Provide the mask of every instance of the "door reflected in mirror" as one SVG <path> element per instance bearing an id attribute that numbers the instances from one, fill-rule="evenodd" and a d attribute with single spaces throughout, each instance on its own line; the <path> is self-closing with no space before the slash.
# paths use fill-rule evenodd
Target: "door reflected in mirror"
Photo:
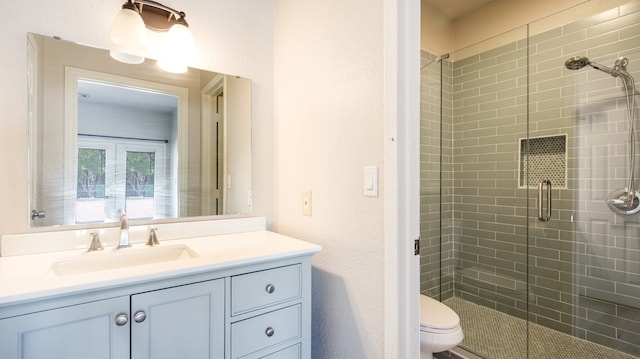
<path id="1" fill-rule="evenodd" d="M 83 225 L 118 221 L 120 212 L 127 212 L 129 219 L 149 221 L 157 219 L 236 214 L 250 214 L 251 208 L 251 80 L 191 68 L 186 74 L 171 74 L 160 71 L 151 61 L 138 65 L 127 65 L 111 60 L 107 51 L 28 33 L 29 57 L 30 185 L 30 210 L 45 211 L 46 217 L 31 219 L 31 227 Z"/>

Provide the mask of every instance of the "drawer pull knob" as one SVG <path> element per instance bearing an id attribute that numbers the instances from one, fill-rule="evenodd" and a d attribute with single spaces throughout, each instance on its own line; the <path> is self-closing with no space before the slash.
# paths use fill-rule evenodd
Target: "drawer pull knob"
<path id="1" fill-rule="evenodd" d="M 275 330 L 271 327 L 268 327 L 265 332 L 265 334 L 268 336 L 266 337 L 271 337 L 275 334 Z"/>
<path id="2" fill-rule="evenodd" d="M 139 311 L 134 314 L 134 318 L 135 322 L 139 323 L 143 322 L 146 318 L 146 313 L 143 311 Z"/>
<path id="3" fill-rule="evenodd" d="M 272 284 L 268 284 L 266 287 L 266 292 L 271 294 L 272 293 L 275 291 L 275 286 Z"/>
<path id="4" fill-rule="evenodd" d="M 123 313 L 121 313 L 115 317 L 115 322 L 117 326 L 123 326 L 128 323 L 128 318 L 127 314 Z"/>

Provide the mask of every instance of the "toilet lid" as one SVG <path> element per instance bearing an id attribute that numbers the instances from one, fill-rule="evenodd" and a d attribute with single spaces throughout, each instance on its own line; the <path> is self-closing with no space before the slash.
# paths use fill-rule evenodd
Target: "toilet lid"
<path id="1" fill-rule="evenodd" d="M 447 330 L 457 328 L 460 323 L 459 316 L 454 311 L 444 304 L 436 300 L 424 295 L 420 295 L 420 321 L 421 329 L 426 329 Z"/>

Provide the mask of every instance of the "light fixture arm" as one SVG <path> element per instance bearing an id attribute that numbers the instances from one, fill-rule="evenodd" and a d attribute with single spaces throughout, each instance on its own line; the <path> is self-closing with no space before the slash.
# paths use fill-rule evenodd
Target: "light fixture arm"
<path id="1" fill-rule="evenodd" d="M 122 9 L 126 9 L 133 10 L 139 13 L 141 11 L 135 5 L 132 1 L 133 0 L 128 0 L 127 2 L 122 5 Z"/>
<path id="2" fill-rule="evenodd" d="M 176 10 L 160 3 L 152 0 L 127 0 L 137 6 L 138 10 L 141 15 L 144 14 L 143 9 L 145 5 L 161 10 L 168 13 L 168 17 L 167 22 L 168 20 L 170 23 L 172 16 L 176 22 L 188 27 L 188 24 L 185 19 L 186 14 L 184 12 Z"/>

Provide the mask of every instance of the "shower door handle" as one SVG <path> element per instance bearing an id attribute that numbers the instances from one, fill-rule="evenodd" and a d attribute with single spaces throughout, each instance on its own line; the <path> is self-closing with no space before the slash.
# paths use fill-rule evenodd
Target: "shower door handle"
<path id="1" fill-rule="evenodd" d="M 538 217 L 539 221 L 545 222 L 550 220 L 551 216 L 552 206 L 551 193 L 552 185 L 550 180 L 543 180 L 539 183 L 538 190 Z M 546 217 L 543 213 L 543 186 L 546 185 L 547 193 L 547 206 Z"/>

